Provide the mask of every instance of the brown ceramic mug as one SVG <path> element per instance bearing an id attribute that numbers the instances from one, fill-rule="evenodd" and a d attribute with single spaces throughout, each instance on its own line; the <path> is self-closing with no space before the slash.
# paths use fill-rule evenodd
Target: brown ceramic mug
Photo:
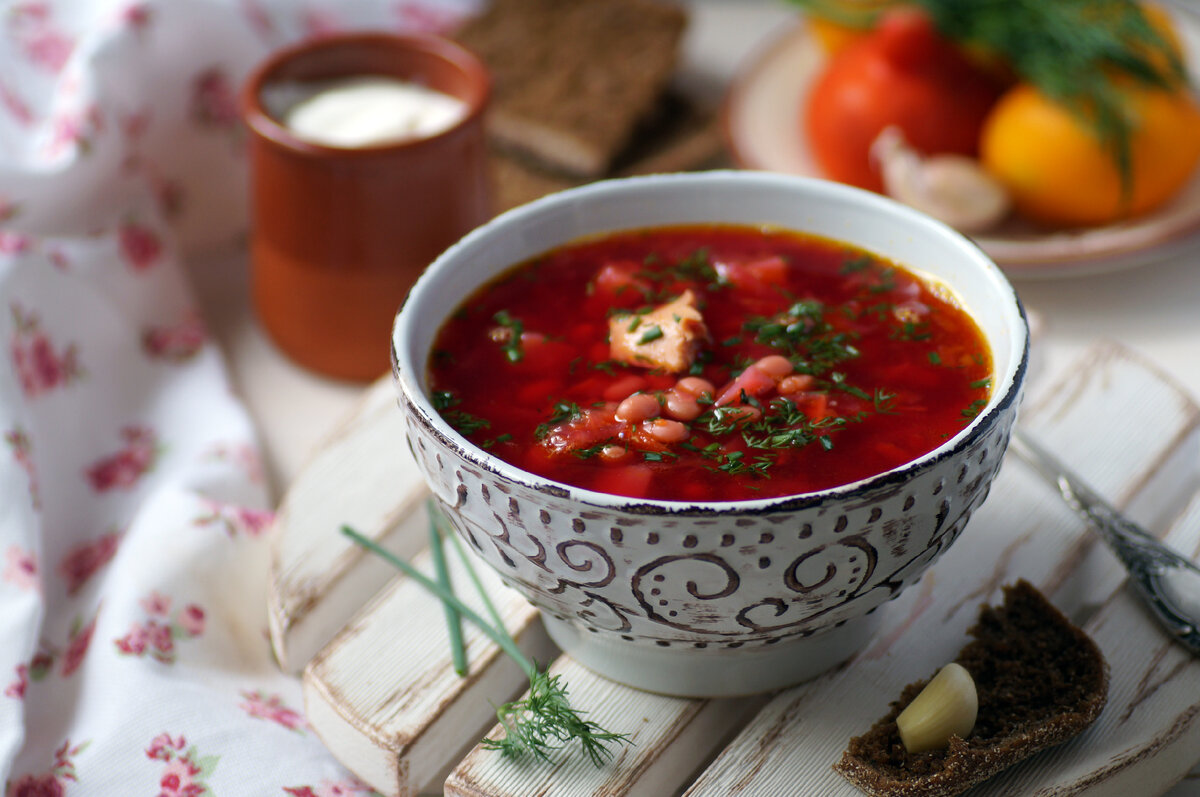
<path id="1" fill-rule="evenodd" d="M 410 286 L 440 252 L 491 215 L 483 117 L 491 89 L 488 74 L 478 59 L 457 44 L 437 36 L 365 33 L 323 38 L 278 52 L 254 71 L 243 90 L 241 107 L 250 132 L 252 297 L 256 315 L 279 348 L 301 365 L 330 377 L 366 381 L 387 372 L 391 323 Z M 311 144 L 287 130 L 270 101 L 271 87 L 359 76 L 384 76 L 421 84 L 462 100 L 468 108 L 462 119 L 445 132 L 376 146 L 344 148 Z"/>

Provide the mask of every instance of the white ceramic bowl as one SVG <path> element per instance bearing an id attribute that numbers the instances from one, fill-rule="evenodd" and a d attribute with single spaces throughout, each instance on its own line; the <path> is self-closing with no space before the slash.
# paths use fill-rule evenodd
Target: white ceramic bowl
<path id="1" fill-rule="evenodd" d="M 974 244 L 941 223 L 876 194 L 821 180 L 743 171 L 715 172 L 610 180 L 559 193 L 509 212 L 474 231 L 439 257 L 419 280 L 397 318 L 393 336 L 394 371 L 410 445 L 429 485 L 460 534 L 511 584 L 540 609 L 553 640 L 582 664 L 615 680 L 650 691 L 685 696 L 728 696 L 780 688 L 814 676 L 849 657 L 871 637 L 879 616 L 872 611 L 910 584 L 957 538 L 985 497 L 1002 459 L 1019 402 L 1028 358 L 1027 326 L 1017 295 L 996 266 Z M 993 393 L 986 407 L 964 430 L 930 453 L 891 471 L 848 485 L 802 495 L 745 501 L 697 503 L 634 499 L 580 489 L 522 471 L 466 441 L 437 414 L 426 393 L 427 361 L 437 330 L 466 295 L 519 262 L 583 236 L 616 230 L 690 223 L 773 225 L 853 243 L 947 286 L 979 324 L 993 351 Z"/>

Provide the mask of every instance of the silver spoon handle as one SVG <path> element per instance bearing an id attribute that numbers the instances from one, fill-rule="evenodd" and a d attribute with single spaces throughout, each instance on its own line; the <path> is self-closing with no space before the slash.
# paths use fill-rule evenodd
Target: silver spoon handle
<path id="1" fill-rule="evenodd" d="M 1200 568 L 1122 515 L 1052 454 L 1020 429 L 1014 429 L 1009 449 L 1058 489 L 1067 503 L 1100 534 L 1111 550 L 1127 569 L 1132 585 L 1154 615 L 1178 642 L 1200 656 Z"/>

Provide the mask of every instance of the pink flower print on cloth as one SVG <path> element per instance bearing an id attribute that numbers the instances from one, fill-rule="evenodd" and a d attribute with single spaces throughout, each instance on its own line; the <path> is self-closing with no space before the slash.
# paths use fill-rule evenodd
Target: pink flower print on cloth
<path id="1" fill-rule="evenodd" d="M 77 782 L 75 765 L 72 759 L 88 747 L 89 741 L 72 747 L 68 739 L 55 752 L 55 762 L 50 772 L 38 775 L 28 774 L 9 782 L 5 793 L 6 797 L 61 797 L 66 793 L 64 781 Z"/>
<path id="2" fill-rule="evenodd" d="M 63 655 L 60 672 L 62 677 L 69 677 L 78 669 L 87 653 L 94 633 L 98 614 L 85 624 L 79 618 L 75 622 L 70 633 L 67 650 Z"/>
<path id="3" fill-rule="evenodd" d="M 18 427 L 5 432 L 4 439 L 10 450 L 15 461 L 26 473 L 28 478 L 30 499 L 34 509 L 41 509 L 40 494 L 33 458 L 31 441 L 25 431 Z"/>
<path id="4" fill-rule="evenodd" d="M 241 468 L 247 480 L 252 484 L 260 485 L 264 483 L 262 461 L 258 450 L 255 446 L 245 443 L 228 444 L 224 443 L 218 443 L 209 450 L 205 457 L 214 461 L 231 463 Z"/>
<path id="5" fill-rule="evenodd" d="M 5 583 L 11 584 L 19 589 L 29 591 L 40 591 L 40 585 L 39 572 L 36 553 L 14 544 L 9 546 L 5 553 L 5 561 L 2 579 Z"/>
<path id="6" fill-rule="evenodd" d="M 127 633 L 113 642 L 119 653 L 132 656 L 148 656 L 163 664 L 173 664 L 176 660 L 176 640 L 198 637 L 204 632 L 206 618 L 204 610 L 196 604 L 188 604 L 175 613 L 175 617 L 170 617 L 171 599 L 154 591 L 140 602 L 149 617 L 142 623 L 135 622 Z"/>
<path id="7" fill-rule="evenodd" d="M 208 511 L 193 520 L 193 525 L 200 528 L 216 526 L 222 528 L 231 539 L 241 535 L 255 537 L 262 535 L 268 530 L 274 518 L 274 513 L 266 510 L 258 510 L 221 502 L 207 498 L 201 498 Z"/>
<path id="8" fill-rule="evenodd" d="M 75 148 L 85 156 L 91 151 L 93 139 L 104 130 L 104 120 L 97 107 L 93 105 L 79 110 L 72 110 L 59 113 L 51 121 L 52 134 L 44 148 L 45 154 L 50 157 L 55 157 Z"/>
<path id="9" fill-rule="evenodd" d="M 360 781 L 354 780 L 331 781 L 325 779 L 317 786 L 284 787 L 282 792 L 293 797 L 352 797 L 356 795 L 362 795 L 366 797 L 383 797 L 379 793 Z"/>
<path id="10" fill-rule="evenodd" d="M 124 223 L 118 232 L 119 247 L 124 261 L 136 272 L 144 271 L 154 266 L 160 261 L 163 251 L 163 244 L 158 234 L 153 230 L 136 222 L 130 221 Z"/>
<path id="11" fill-rule="evenodd" d="M 21 664 L 16 667 L 16 673 L 17 679 L 9 684 L 5 689 L 4 693 L 6 697 L 18 699 L 24 698 L 30 682 L 29 667 L 27 664 Z"/>
<path id="12" fill-rule="evenodd" d="M 102 535 L 94 540 L 81 543 L 68 550 L 59 564 L 58 571 L 66 586 L 68 595 L 75 595 L 88 580 L 114 557 L 122 535 L 118 532 L 112 531 Z"/>
<path id="13" fill-rule="evenodd" d="M 421 0 L 401 0 L 393 8 L 400 27 L 405 30 L 438 34 L 445 34 L 457 27 L 464 20 L 464 14 L 458 11 L 440 6 L 435 2 L 429 2 Z"/>
<path id="14" fill-rule="evenodd" d="M 16 203 L 1 195 L 0 196 L 0 223 L 10 221 L 17 217 L 20 213 L 20 206 Z"/>
<path id="15" fill-rule="evenodd" d="M 34 113 L 22 97 L 11 87 L 5 83 L 0 82 L 0 106 L 7 114 L 11 118 L 23 127 L 29 127 L 33 125 L 35 120 Z"/>
<path id="16" fill-rule="evenodd" d="M 55 74 L 61 71 L 69 59 L 74 47 L 74 40 L 57 27 L 48 2 L 20 2 L 8 10 L 7 25 L 11 36 L 19 46 L 25 59 L 42 70 Z"/>
<path id="17" fill-rule="evenodd" d="M 30 683 L 43 680 L 53 668 L 55 661 L 54 653 L 43 651 L 39 651 L 28 664 L 20 664 L 15 669 L 16 679 L 7 686 L 4 693 L 7 697 L 19 699 L 24 697 Z"/>
<path id="18" fill-rule="evenodd" d="M 22 254 L 29 251 L 33 248 L 34 242 L 33 238 L 29 235 L 9 230 L 0 230 L 0 254 L 4 254 L 13 255 Z"/>
<path id="19" fill-rule="evenodd" d="M 183 319 L 173 324 L 153 326 L 146 328 L 142 335 L 142 347 L 146 354 L 152 358 L 174 363 L 182 363 L 191 359 L 202 349 L 208 338 L 206 328 L 199 315 L 193 312 L 187 314 Z"/>
<path id="20" fill-rule="evenodd" d="M 57 388 L 67 386 L 82 376 L 83 372 L 79 364 L 76 347 L 72 345 L 56 348 L 48 335 L 42 330 L 39 316 L 25 310 L 15 303 L 11 307 L 14 324 L 14 331 L 10 346 L 12 360 L 24 394 L 29 398 L 37 397 Z"/>
<path id="21" fill-rule="evenodd" d="M 185 736 L 172 737 L 166 732 L 153 739 L 146 751 L 147 757 L 153 760 L 166 762 L 160 777 L 158 797 L 197 797 L 212 794 L 205 780 L 211 776 L 219 761 L 219 756 L 201 756 L 194 746 L 188 748 Z"/>
<path id="22" fill-rule="evenodd" d="M 153 16 L 149 3 L 141 2 L 134 2 L 125 7 L 119 14 L 119 23 L 140 33 L 149 27 Z"/>
<path id="23" fill-rule="evenodd" d="M 87 480 L 95 491 L 102 492 L 118 489 L 129 489 L 135 486 L 143 476 L 152 469 L 160 453 L 157 437 L 153 430 L 140 426 L 129 426 L 122 429 L 120 435 L 124 445 L 118 452 L 98 460 L 86 469 Z"/>
<path id="24" fill-rule="evenodd" d="M 284 705 L 280 696 L 276 695 L 268 695 L 260 691 L 242 691 L 241 695 L 245 702 L 238 705 L 250 716 L 270 721 L 290 730 L 303 733 L 308 724 L 301 713 Z"/>
<path id="25" fill-rule="evenodd" d="M 343 26 L 334 14 L 324 9 L 309 9 L 300 16 L 305 38 L 317 38 L 336 34 Z"/>
<path id="26" fill-rule="evenodd" d="M 213 67 L 202 72 L 193 79 L 190 107 L 190 117 L 197 124 L 204 127 L 233 128 L 239 124 L 239 112 L 234 85 L 227 74 L 219 68 Z"/>

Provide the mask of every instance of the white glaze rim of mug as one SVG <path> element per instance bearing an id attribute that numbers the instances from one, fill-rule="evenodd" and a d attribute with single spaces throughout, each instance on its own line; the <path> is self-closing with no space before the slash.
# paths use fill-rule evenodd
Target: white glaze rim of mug
<path id="1" fill-rule="evenodd" d="M 907 479 L 911 472 L 951 457 L 993 427 L 1002 414 L 1017 409 L 1029 359 L 1028 323 L 1017 293 L 996 264 L 969 239 L 943 223 L 905 205 L 875 193 L 818 178 L 753 171 L 717 170 L 604 180 L 558 192 L 503 213 L 472 231 L 440 255 L 414 284 L 395 320 L 391 348 L 393 375 L 401 397 L 421 421 L 467 461 L 502 478 L 548 494 L 594 506 L 646 514 L 744 514 L 821 503 Z M 626 230 L 688 224 L 733 224 L 788 229 L 842 241 L 889 258 L 924 278 L 951 285 L 906 261 L 850 236 L 777 219 L 779 214 L 754 215 L 755 209 L 730 198 L 736 192 L 758 201 L 749 205 L 770 205 L 770 197 L 811 204 L 825 212 L 842 207 L 889 222 L 911 247 L 914 241 L 934 241 L 954 255 L 961 280 L 973 280 L 995 304 L 966 306 L 992 347 L 994 364 L 998 348 L 1005 355 L 1003 372 L 993 372 L 994 386 L 988 402 L 969 424 L 936 448 L 900 466 L 863 479 L 819 491 L 770 498 L 704 502 L 636 498 L 594 491 L 539 476 L 491 455 L 456 432 L 434 408 L 426 392 L 427 361 L 442 323 L 462 301 L 483 285 L 523 261 L 586 236 Z M 978 315 L 982 310 L 995 316 L 1000 331 L 988 332 Z M 488 262 L 485 274 L 469 266 L 480 261 Z M 642 209 L 647 217 L 634 219 Z"/>

